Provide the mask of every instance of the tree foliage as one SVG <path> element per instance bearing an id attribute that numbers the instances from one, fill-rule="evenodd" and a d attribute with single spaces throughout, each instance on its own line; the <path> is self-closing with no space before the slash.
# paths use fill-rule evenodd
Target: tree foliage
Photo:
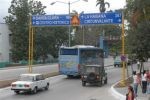
<path id="1" fill-rule="evenodd" d="M 26 60 L 28 59 L 28 55 L 29 33 L 29 20 L 31 15 L 43 15 L 45 14 L 44 10 L 46 7 L 42 5 L 43 4 L 39 1 L 29 0 L 12 0 L 11 4 L 8 10 L 9 14 L 9 16 L 6 16 L 5 19 L 6 23 L 7 23 L 11 32 L 12 48 L 11 47 L 12 57 L 13 61 L 18 62 L 16 61 L 22 60 Z M 50 54 L 55 57 L 59 56 L 58 55 L 58 49 L 62 44 L 66 44 L 68 42 L 66 38 L 68 37 L 68 35 L 66 27 L 55 27 L 47 28 L 49 27 L 43 28 L 38 28 L 35 28 L 35 32 L 34 37 L 35 35 L 34 42 L 34 59 L 36 60 L 40 58 L 43 59 L 44 62 L 48 54 Z"/>
<path id="2" fill-rule="evenodd" d="M 48 54 L 50 54 L 54 57 L 58 57 L 58 51 L 60 46 L 63 45 L 67 45 L 68 41 L 68 34 L 67 30 L 68 31 L 67 27 L 45 27 L 41 28 L 37 28 L 36 33 L 35 43 L 35 47 L 36 53 L 35 52 L 36 58 L 40 58 L 39 57 L 43 59 L 44 62 L 45 60 L 46 59 Z"/>
<path id="3" fill-rule="evenodd" d="M 109 3 L 104 1 L 105 0 L 97 0 L 97 2 L 96 6 L 100 5 L 99 6 L 99 11 L 101 12 L 105 12 L 106 10 L 106 5 L 107 5 L 109 9 L 110 5 Z"/>
<path id="4" fill-rule="evenodd" d="M 30 14 L 45 14 L 43 10 L 44 10 L 45 6 L 42 6 L 41 2 L 39 2 L 31 0 L 30 1 L 26 0 L 12 0 L 11 3 L 11 5 L 9 9 L 8 8 L 8 12 L 10 15 L 5 17 L 5 20 L 8 25 L 12 35 L 11 34 L 12 42 L 12 50 L 11 48 L 12 53 L 12 57 L 14 61 L 23 60 L 23 59 L 27 59 L 28 51 L 27 53 L 28 49 L 28 34 L 29 30 L 28 32 L 29 18 Z"/>
<path id="5" fill-rule="evenodd" d="M 96 26 L 98 25 L 95 25 L 91 26 L 84 26 L 78 27 L 75 35 L 75 44 L 76 44 L 80 45 L 78 44 L 90 45 L 99 46 L 100 44 L 99 45 L 100 39 L 100 35 L 104 35 L 106 37 L 112 37 L 110 38 L 116 37 L 120 38 L 121 36 L 121 27 L 118 25 L 102 25 Z M 110 43 L 110 47 L 113 47 L 111 46 L 115 45 L 116 42 L 112 43 Z M 105 30 L 105 32 L 104 32 L 105 34 L 103 34 L 103 30 Z M 118 46 L 120 45 L 116 45 Z M 115 47 L 117 48 L 119 47 Z"/>
<path id="6" fill-rule="evenodd" d="M 146 58 L 148 58 L 150 55 L 150 42 L 149 44 L 150 34 L 149 35 L 150 29 L 149 27 L 150 23 L 150 4 L 149 0 L 128 0 L 127 3 L 126 12 L 125 10 L 126 19 L 128 20 L 129 24 L 128 29 L 129 27 L 128 32 L 128 39 L 127 41 L 129 46 L 130 52 L 136 54 L 138 59 L 142 61 Z"/>

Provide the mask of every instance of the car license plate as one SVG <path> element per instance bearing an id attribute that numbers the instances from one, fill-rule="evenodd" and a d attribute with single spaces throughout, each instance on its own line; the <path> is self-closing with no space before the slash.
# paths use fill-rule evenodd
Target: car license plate
<path id="1" fill-rule="evenodd" d="M 20 87 L 24 86 L 20 84 L 19 87 Z"/>

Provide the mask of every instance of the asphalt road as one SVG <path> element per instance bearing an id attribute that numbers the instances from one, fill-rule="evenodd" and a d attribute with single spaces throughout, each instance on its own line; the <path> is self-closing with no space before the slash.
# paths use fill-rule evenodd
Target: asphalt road
<path id="1" fill-rule="evenodd" d="M 121 68 L 117 68 L 109 67 L 111 68 L 107 68 L 108 78 L 108 84 L 101 87 L 94 86 L 90 85 L 85 86 L 87 87 L 82 87 L 80 79 L 67 79 L 66 76 L 58 75 L 60 76 L 51 77 L 50 80 L 50 89 L 47 91 L 41 91 L 36 94 L 22 94 L 16 95 L 12 90 L 11 92 L 10 87 L 4 89 L 0 89 L 0 100 L 118 100 L 111 94 L 110 89 L 111 85 L 116 82 L 121 78 Z"/>

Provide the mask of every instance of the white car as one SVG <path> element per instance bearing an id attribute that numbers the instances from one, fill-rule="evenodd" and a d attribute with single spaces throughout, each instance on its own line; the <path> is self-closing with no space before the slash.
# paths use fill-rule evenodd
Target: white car
<path id="1" fill-rule="evenodd" d="M 18 94 L 22 91 L 23 92 L 31 92 L 35 94 L 36 92 L 37 94 L 37 90 L 42 89 L 48 90 L 49 86 L 49 82 L 47 78 L 46 80 L 42 74 L 21 74 L 19 80 L 15 82 L 14 81 L 11 85 L 11 90 L 15 90 L 13 91 Z"/>

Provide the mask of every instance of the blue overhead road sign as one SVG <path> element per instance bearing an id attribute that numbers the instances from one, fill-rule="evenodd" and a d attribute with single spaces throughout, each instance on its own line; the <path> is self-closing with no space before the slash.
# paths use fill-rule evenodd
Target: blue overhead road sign
<path id="1" fill-rule="evenodd" d="M 80 21 L 80 25 L 87 25 L 90 24 L 88 25 L 95 24 L 122 24 L 122 13 L 93 13 L 91 14 L 81 14 L 79 17 Z"/>
<path id="2" fill-rule="evenodd" d="M 33 15 L 32 18 L 32 26 L 55 26 L 66 25 L 70 25 L 70 16 L 68 15 Z"/>
<path id="3" fill-rule="evenodd" d="M 122 13 L 118 13 L 114 12 L 116 13 L 98 13 L 86 14 L 82 14 L 79 16 L 80 24 L 80 25 L 84 25 L 99 24 L 122 24 Z M 71 25 L 71 19 L 69 15 L 33 15 L 32 18 L 32 26 L 58 26 L 67 25 Z"/>

